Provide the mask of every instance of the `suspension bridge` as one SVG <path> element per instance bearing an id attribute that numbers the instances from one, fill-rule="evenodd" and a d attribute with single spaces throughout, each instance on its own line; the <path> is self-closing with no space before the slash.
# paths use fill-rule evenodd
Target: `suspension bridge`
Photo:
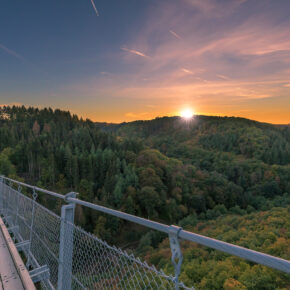
<path id="1" fill-rule="evenodd" d="M 193 233 L 174 225 L 170 226 L 91 203 L 78 199 L 75 192 L 64 195 L 43 189 L 1 176 L 0 183 L 0 289 L 10 290 L 27 289 L 56 289 L 60 290 L 83 289 L 194 289 L 194 285 L 184 285 L 179 279 L 183 259 L 180 241 L 185 240 L 218 250 L 283 272 L 290 273 L 290 261 Z M 79 227 L 74 222 L 76 204 L 85 207 L 168 234 L 172 256 L 171 260 L 174 267 L 174 275 L 169 275 L 121 249 L 111 245 Z M 40 194 L 51 196 L 62 201 L 61 214 L 56 214 L 39 203 L 38 196 Z"/>

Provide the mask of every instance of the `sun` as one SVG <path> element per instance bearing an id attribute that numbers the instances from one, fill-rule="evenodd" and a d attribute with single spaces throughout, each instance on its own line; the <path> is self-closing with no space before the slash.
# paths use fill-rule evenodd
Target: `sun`
<path id="1" fill-rule="evenodd" d="M 194 114 L 193 110 L 189 108 L 187 108 L 185 109 L 180 112 L 180 116 L 185 119 L 188 120 L 192 119 L 192 118 Z"/>

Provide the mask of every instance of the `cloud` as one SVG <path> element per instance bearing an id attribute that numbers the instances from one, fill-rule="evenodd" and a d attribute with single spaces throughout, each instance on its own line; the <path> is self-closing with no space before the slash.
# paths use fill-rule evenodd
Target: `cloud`
<path id="1" fill-rule="evenodd" d="M 29 62 L 23 57 L 19 54 L 12 50 L 0 43 L 0 49 L 4 50 L 6 53 L 22 61 L 23 62 L 27 62 L 25 63 Z"/>
<path id="2" fill-rule="evenodd" d="M 125 114 L 126 117 L 133 118 L 141 118 L 145 117 L 145 116 L 150 114 L 151 113 L 147 112 L 136 113 L 129 112 Z"/>
<path id="3" fill-rule="evenodd" d="M 242 4 L 248 0 L 222 0 L 224 1 L 218 0 L 184 0 L 185 3 L 202 13 L 203 13 L 203 16 L 214 17 L 221 17 L 230 14 Z"/>
<path id="4" fill-rule="evenodd" d="M 92 97 L 99 95 L 123 99 L 129 99 L 132 104 L 147 103 L 153 99 L 160 108 L 168 108 L 169 104 L 176 108 L 179 104 L 190 103 L 197 107 L 197 111 L 211 112 L 220 110 L 221 114 L 227 104 L 233 105 L 233 111 L 240 109 L 240 105 L 248 104 L 248 108 L 258 112 L 265 109 L 260 103 L 281 102 L 284 109 L 289 87 L 290 43 L 290 21 L 285 10 L 273 1 L 270 9 L 254 1 L 248 1 L 247 5 L 241 5 L 242 1 L 214 1 L 193 1 L 191 5 L 186 5 L 184 1 L 167 1 L 166 5 L 161 1 L 156 4 L 152 10 L 148 9 L 148 14 L 137 34 L 127 35 L 130 40 L 122 50 L 138 57 L 130 57 L 130 66 L 120 60 L 120 65 L 124 67 L 121 74 L 116 73 L 111 78 L 95 80 L 88 84 L 83 84 L 82 89 Z M 214 6 L 218 8 L 217 13 L 221 15 L 221 8 L 226 9 L 228 4 L 230 9 L 222 18 L 213 16 L 208 19 L 204 14 L 215 14 Z M 139 118 L 132 108 L 126 108 L 125 112 L 129 111 L 127 118 Z M 177 37 L 174 33 L 182 35 L 182 41 L 176 41 Z M 140 57 L 148 58 L 140 66 Z M 259 103 L 258 107 L 250 107 L 255 103 Z M 197 9 L 195 5 L 205 5 Z M 269 105 L 268 113 L 272 111 Z M 141 48 L 136 50 L 129 48 Z"/>
<path id="5" fill-rule="evenodd" d="M 273 97 L 273 95 L 269 94 L 265 94 L 258 92 L 248 92 L 250 93 L 244 92 L 246 93 L 242 93 L 241 96 L 242 99 L 264 99 Z"/>
<path id="6" fill-rule="evenodd" d="M 147 57 L 150 57 L 145 54 L 139 51 L 131 49 L 125 47 L 121 47 L 121 50 L 134 54 L 138 56 L 149 58 Z"/>
<path id="7" fill-rule="evenodd" d="M 201 80 L 212 81 L 218 79 L 229 80 L 229 76 L 240 81 L 266 79 L 286 79 L 285 68 L 289 69 L 290 59 L 290 21 L 280 21 L 281 13 L 273 11 L 263 11 L 255 4 L 251 4 L 251 13 L 242 13 L 238 20 L 233 12 L 226 15 L 223 21 L 213 20 L 205 21 L 203 16 L 198 13 L 192 17 L 192 11 L 181 5 L 171 3 L 165 6 L 161 5 L 149 14 L 147 21 L 137 35 L 131 36 L 132 40 L 127 47 L 142 47 L 143 51 L 138 51 L 143 57 L 145 51 L 150 51 L 150 60 L 141 66 L 132 66 L 132 71 L 126 71 L 136 79 L 150 79 L 151 85 L 182 84 L 193 81 L 189 78 L 185 79 L 180 73 L 193 74 Z M 225 9 L 227 5 L 232 9 L 237 9 L 236 13 L 244 9 L 241 5 L 244 1 L 233 1 L 234 5 L 229 1 L 205 1 L 207 6 L 216 5 L 222 5 Z M 165 36 L 163 31 L 168 31 L 168 23 L 175 28 L 172 32 L 179 31 L 183 38 L 183 42 Z M 204 1 L 194 1 L 194 4 L 199 3 Z M 220 2 L 227 3 L 226 5 L 219 4 Z M 130 51 L 136 55 L 137 51 Z M 204 71 L 197 72 L 197 68 Z M 272 12 L 273 16 L 269 17 Z"/>
<path id="8" fill-rule="evenodd" d="M 95 5 L 94 0 L 91 0 L 91 3 L 95 12 L 98 17 L 99 15 L 99 13 Z"/>
<path id="9" fill-rule="evenodd" d="M 103 72 L 100 72 L 101 75 L 106 76 L 112 76 L 113 74 L 109 72 L 101 71 Z"/>
<path id="10" fill-rule="evenodd" d="M 224 80 L 229 80 L 230 78 L 226 76 L 221 74 L 219 74 L 215 75 L 219 78 L 223 79 Z"/>
<path id="11" fill-rule="evenodd" d="M 193 75 L 194 74 L 191 70 L 184 68 L 183 68 L 180 70 L 187 74 Z"/>
<path id="12" fill-rule="evenodd" d="M 172 30 L 169 30 L 169 31 L 172 35 L 178 39 L 182 39 L 181 38 L 177 33 Z"/>
<path id="13" fill-rule="evenodd" d="M 23 63 L 39 73 L 45 74 L 47 77 L 48 73 L 41 68 L 40 68 L 28 60 L 18 53 L 4 45 L 0 43 L 0 51 L 1 49 L 5 52 L 15 58 L 19 60 Z"/>

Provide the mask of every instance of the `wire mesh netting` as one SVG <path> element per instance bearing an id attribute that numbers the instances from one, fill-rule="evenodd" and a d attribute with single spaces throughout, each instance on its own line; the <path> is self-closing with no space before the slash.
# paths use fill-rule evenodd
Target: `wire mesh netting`
<path id="1" fill-rule="evenodd" d="M 166 275 L 155 268 L 143 262 L 139 259 L 115 247 L 110 246 L 105 242 L 75 226 L 70 224 L 70 229 L 73 233 L 73 242 L 74 246 L 73 257 L 73 275 L 75 279 L 73 282 L 75 286 L 80 283 L 87 288 L 94 289 L 170 289 L 174 288 L 174 278 Z"/>
<path id="2" fill-rule="evenodd" d="M 37 268 L 44 265 L 48 265 L 50 277 L 49 280 L 41 282 L 43 289 L 50 289 L 57 286 L 58 272 L 59 237 L 61 218 L 55 214 L 25 195 L 5 183 L 0 186 L 1 194 L 0 198 L 2 203 L 1 212 L 7 224 L 11 228 L 18 227 L 12 231 L 15 241 L 20 242 L 27 241 L 31 242 L 26 247 L 22 248 L 27 260 L 26 264 L 29 269 L 33 268 Z"/>
<path id="3" fill-rule="evenodd" d="M 43 289 L 57 288 L 59 282 L 60 256 L 60 235 L 62 223 L 65 229 L 65 233 L 64 258 L 71 261 L 71 267 L 64 267 L 65 277 L 70 277 L 63 282 L 62 289 L 102 289 L 174 289 L 176 285 L 174 277 L 166 275 L 162 270 L 160 271 L 137 258 L 116 247 L 108 245 L 106 242 L 87 232 L 73 224 L 62 220 L 60 216 L 57 215 L 35 201 L 36 196 L 35 192 L 32 199 L 20 192 L 20 187 L 16 190 L 11 185 L 1 182 L 0 187 L 0 206 L 1 214 L 9 227 L 13 227 L 18 226 L 17 230 L 13 231 L 15 241 L 19 242 L 26 241 L 30 241 L 29 245 L 22 250 L 27 258 L 27 267 L 36 268 L 45 265 L 49 267 L 49 279 L 40 281 Z M 178 283 L 179 289 L 189 289 L 181 283 Z"/>

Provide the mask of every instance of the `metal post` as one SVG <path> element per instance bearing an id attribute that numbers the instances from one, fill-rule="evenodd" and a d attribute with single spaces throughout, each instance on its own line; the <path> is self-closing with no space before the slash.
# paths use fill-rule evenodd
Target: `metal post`
<path id="1" fill-rule="evenodd" d="M 19 202 L 21 190 L 21 186 L 19 184 L 18 188 L 17 197 L 16 210 L 16 214 L 14 222 L 15 225 L 18 225 L 18 221 L 19 209 Z"/>
<path id="2" fill-rule="evenodd" d="M 61 211 L 61 223 L 60 234 L 59 257 L 58 275 L 58 279 L 57 290 L 70 290 L 72 281 L 72 269 L 73 247 L 73 229 L 72 225 L 74 222 L 75 203 L 70 203 L 62 206 Z M 67 194 L 65 201 L 69 197 L 76 197 L 76 193 L 72 192 Z"/>
<path id="3" fill-rule="evenodd" d="M 1 189 L 0 194 L 0 213 L 1 215 L 1 210 L 2 212 L 4 206 L 3 203 L 3 195 L 4 185 L 4 181 L 3 176 L 0 176 Z"/>
<path id="4" fill-rule="evenodd" d="M 10 181 L 9 180 L 8 193 L 5 197 L 6 209 L 6 220 L 10 226 L 11 221 L 8 219 L 10 219 L 10 215 L 11 215 L 9 212 L 10 199 L 12 186 L 12 182 Z"/>
<path id="5" fill-rule="evenodd" d="M 37 196 L 38 196 L 36 191 L 34 187 L 33 189 L 33 193 L 32 197 L 33 197 L 31 221 L 30 228 L 30 235 L 29 242 L 28 257 L 26 264 L 26 267 L 29 268 L 29 267 L 33 265 L 31 265 L 31 250 L 33 234 L 33 230 L 35 214 L 35 207 Z"/>
<path id="6" fill-rule="evenodd" d="M 179 227 L 173 225 L 169 227 L 169 238 L 172 255 L 171 260 L 173 264 L 175 271 L 175 290 L 179 290 L 179 282 L 178 278 L 180 274 L 183 258 L 179 242 L 179 238 L 178 237 L 179 233 L 182 229 L 183 228 Z"/>
<path id="7" fill-rule="evenodd" d="M 10 182 L 9 180 L 9 184 L 10 185 L 6 184 L 5 197 L 3 195 L 3 213 L 2 213 L 6 223 L 10 226 L 12 222 L 11 219 L 11 212 L 10 214 L 9 209 L 10 195 L 12 184 L 11 180 Z M 4 195 L 4 190 L 3 193 Z"/>

